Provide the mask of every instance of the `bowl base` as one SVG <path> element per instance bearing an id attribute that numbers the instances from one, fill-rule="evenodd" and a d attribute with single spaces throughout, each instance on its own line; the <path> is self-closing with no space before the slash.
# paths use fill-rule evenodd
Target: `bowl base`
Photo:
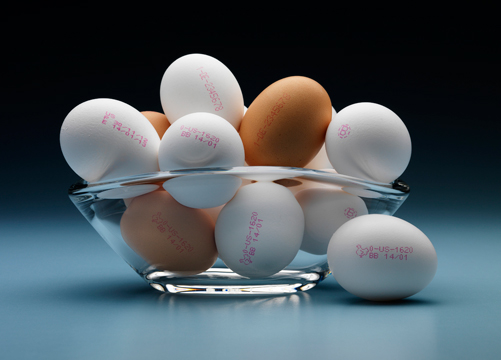
<path id="1" fill-rule="evenodd" d="M 323 270 L 311 272 L 306 272 L 299 270 L 284 270 L 268 278 L 256 280 L 246 278 L 239 275 L 226 268 L 212 268 L 202 273 L 192 276 L 182 277 L 166 271 L 153 271 L 138 274 L 153 288 L 161 292 L 176 294 L 224 295 L 273 295 L 293 293 L 302 291 L 306 291 L 314 287 L 327 276 L 331 273 L 327 270 Z"/>

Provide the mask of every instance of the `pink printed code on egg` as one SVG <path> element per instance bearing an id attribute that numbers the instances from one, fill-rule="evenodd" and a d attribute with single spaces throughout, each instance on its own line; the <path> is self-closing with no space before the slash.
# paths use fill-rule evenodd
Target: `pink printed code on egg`
<path id="1" fill-rule="evenodd" d="M 351 132 L 351 127 L 347 124 L 343 124 L 345 125 L 341 125 L 338 130 L 338 136 L 341 138 L 346 138 Z"/>

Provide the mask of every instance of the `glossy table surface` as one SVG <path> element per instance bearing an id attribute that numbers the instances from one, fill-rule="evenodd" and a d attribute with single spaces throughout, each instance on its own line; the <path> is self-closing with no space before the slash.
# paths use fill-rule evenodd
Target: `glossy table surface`
<path id="1" fill-rule="evenodd" d="M 106 244 L 80 215 L 71 211 L 57 220 L 33 221 L 29 224 L 21 220 L 2 224 L 2 244 L 0 314 L 2 331 L 0 347 L 6 359 L 131 359 L 156 357 L 178 359 L 292 359 L 315 358 L 366 359 L 498 359 L 501 354 L 501 312 L 499 308 L 501 292 L 501 247 L 499 226 L 492 221 L 466 225 L 460 221 L 449 221 L 446 226 L 415 219 L 434 244 L 439 258 L 439 266 L 434 280 L 421 292 L 405 300 L 389 303 L 373 303 L 354 297 L 341 288 L 331 276 L 310 291 L 279 296 L 204 296 L 163 294 L 148 287 Z M 402 210 L 402 215 L 413 215 Z"/>

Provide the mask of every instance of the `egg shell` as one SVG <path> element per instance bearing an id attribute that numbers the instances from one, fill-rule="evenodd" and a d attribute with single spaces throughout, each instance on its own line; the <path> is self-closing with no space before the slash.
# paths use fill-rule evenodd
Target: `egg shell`
<path id="1" fill-rule="evenodd" d="M 209 208 L 204 208 L 204 212 L 205 211 L 212 217 L 214 221 L 216 221 L 218 217 L 220 212 L 226 203 L 222 203 L 224 204 L 215 207 Z M 244 179 L 240 178 L 240 186 L 245 186 L 253 182 L 252 180 Z M 228 201 L 231 200 L 230 198 Z"/>
<path id="2" fill-rule="evenodd" d="M 215 230 L 216 244 L 220 258 L 230 269 L 244 277 L 253 278 L 258 278 L 270 276 L 284 269 L 295 257 L 300 247 L 304 229 L 304 218 L 302 210 L 291 192 L 282 186 L 271 182 L 257 182 L 242 187 L 233 198 L 222 208 L 217 219 Z"/>
<path id="3" fill-rule="evenodd" d="M 243 116 L 244 108 L 243 94 L 236 78 L 226 65 L 214 57 L 203 54 L 188 54 L 177 59 L 167 68 L 162 78 L 160 88 L 160 99 L 164 113 L 172 124 L 183 116 L 193 112 L 207 112 L 219 115 L 238 129 Z"/>
<path id="4" fill-rule="evenodd" d="M 141 111 L 141 115 L 142 113 L 150 122 L 154 127 L 158 134 L 160 138 L 161 139 L 166 130 L 170 127 L 170 123 L 165 114 L 159 112 L 153 111 Z"/>
<path id="5" fill-rule="evenodd" d="M 329 243 L 327 256 L 330 269 L 337 282 L 346 290 L 354 295 L 368 300 L 379 301 L 389 301 L 401 299 L 414 295 L 426 287 L 434 277 L 437 269 L 437 255 L 433 245 L 426 235 L 415 226 L 404 220 L 388 215 L 370 214 L 357 217 L 343 224 L 333 235 Z"/>
<path id="6" fill-rule="evenodd" d="M 327 129 L 332 117 L 332 105 L 329 96 L 324 88 L 315 80 L 302 76 L 291 76 L 277 81 L 262 91 L 250 105 L 242 120 L 239 132 L 244 145 L 247 164 L 253 166 L 265 165 L 270 166 L 282 166 L 303 167 L 312 161 L 323 145 Z"/>
<path id="7" fill-rule="evenodd" d="M 164 182 L 163 187 L 166 190 L 180 203 L 188 207 L 204 209 L 217 207 L 226 203 L 233 197 L 242 183 L 242 179 L 236 176 L 221 174 L 208 174 L 198 175 L 192 174 L 189 176 L 184 176 L 173 178 Z"/>
<path id="8" fill-rule="evenodd" d="M 158 156 L 159 166 L 162 171 L 180 169 L 210 167 L 224 167 L 243 166 L 245 157 L 243 145 L 238 133 L 234 127 L 221 117 L 210 113 L 199 112 L 186 115 L 176 121 L 165 133 L 160 143 Z"/>
<path id="9" fill-rule="evenodd" d="M 133 250 L 158 270 L 168 271 L 180 275 L 192 275 L 200 273 L 211 267 L 217 259 L 217 252 L 214 240 L 214 222 L 210 216 L 202 210 L 189 208 L 179 204 L 167 191 L 159 190 L 134 198 L 122 216 L 120 224 L 121 233 L 124 240 Z"/>
<path id="10" fill-rule="evenodd" d="M 63 121 L 60 133 L 60 144 L 63 155 L 68 164 L 77 175 L 90 182 L 102 181 L 125 176 L 158 171 L 158 150 L 160 139 L 153 125 L 137 110 L 131 106 L 118 100 L 103 98 L 99 98 L 83 102 L 71 110 Z"/>
<path id="11" fill-rule="evenodd" d="M 220 213 L 220 212 L 225 205 L 226 204 L 221 205 L 216 207 L 204 209 L 204 211 L 206 211 L 213 220 L 215 223 Z"/>
<path id="12" fill-rule="evenodd" d="M 305 164 L 305 168 L 310 169 L 325 169 L 332 168 L 332 166 L 327 155 L 326 148 L 324 143 L 319 151 L 315 157 L 306 165 Z"/>
<path id="13" fill-rule="evenodd" d="M 305 217 L 305 228 L 303 240 L 301 246 L 301 250 L 317 255 L 326 254 L 329 242 L 335 231 L 342 225 L 355 217 L 368 214 L 368 210 L 364 201 L 357 196 L 346 193 L 340 189 L 330 188 L 322 188 L 319 187 L 302 190 L 295 195 L 298 202 L 301 206 Z"/>
<path id="14" fill-rule="evenodd" d="M 312 160 L 306 165 L 305 164 L 305 168 L 310 169 L 333 169 L 332 165 L 329 160 L 326 150 L 325 140 L 321 148 Z M 331 121 L 337 113 L 334 108 L 333 106 L 332 108 L 332 112 Z"/>
<path id="15" fill-rule="evenodd" d="M 389 183 L 397 179 L 405 170 L 409 163 L 411 155 L 411 141 L 409 133 L 403 121 L 391 110 L 384 106 L 369 102 L 363 102 L 350 105 L 340 110 L 333 119 L 328 128 L 325 141 L 328 158 L 334 169 L 342 174 L 376 182 Z"/>

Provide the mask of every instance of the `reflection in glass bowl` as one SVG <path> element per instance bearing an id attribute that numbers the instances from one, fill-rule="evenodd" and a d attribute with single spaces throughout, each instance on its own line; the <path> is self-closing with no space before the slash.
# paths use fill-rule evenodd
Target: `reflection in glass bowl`
<path id="1" fill-rule="evenodd" d="M 192 192 L 204 193 L 201 188 L 207 183 L 206 193 L 216 194 L 223 200 L 201 199 L 203 208 L 215 219 L 226 201 L 231 198 L 221 190 L 227 189 L 234 194 L 241 187 L 257 181 L 271 181 L 286 187 L 294 194 L 309 188 L 325 188 L 340 189 L 361 199 L 365 202 L 369 213 L 393 215 L 409 195 L 409 186 L 401 180 L 397 180 L 390 184 L 375 183 L 339 174 L 329 170 L 318 170 L 299 168 L 262 166 L 245 166 L 229 168 L 203 168 L 158 172 L 125 177 L 103 182 L 89 183 L 82 180 L 69 188 L 69 197 L 82 214 L 116 253 L 126 261 L 137 274 L 155 289 L 163 292 L 201 294 L 281 294 L 309 290 L 330 275 L 326 255 L 316 255 L 300 250 L 292 262 L 284 270 L 265 278 L 251 279 L 238 275 L 228 268 L 219 258 L 209 270 L 196 275 L 184 276 L 157 269 L 151 265 L 129 247 L 122 237 L 120 229 L 120 220 L 132 198 L 157 190 L 166 184 L 166 188 L 174 188 L 182 195 Z M 170 180 L 174 186 L 168 186 Z"/>

